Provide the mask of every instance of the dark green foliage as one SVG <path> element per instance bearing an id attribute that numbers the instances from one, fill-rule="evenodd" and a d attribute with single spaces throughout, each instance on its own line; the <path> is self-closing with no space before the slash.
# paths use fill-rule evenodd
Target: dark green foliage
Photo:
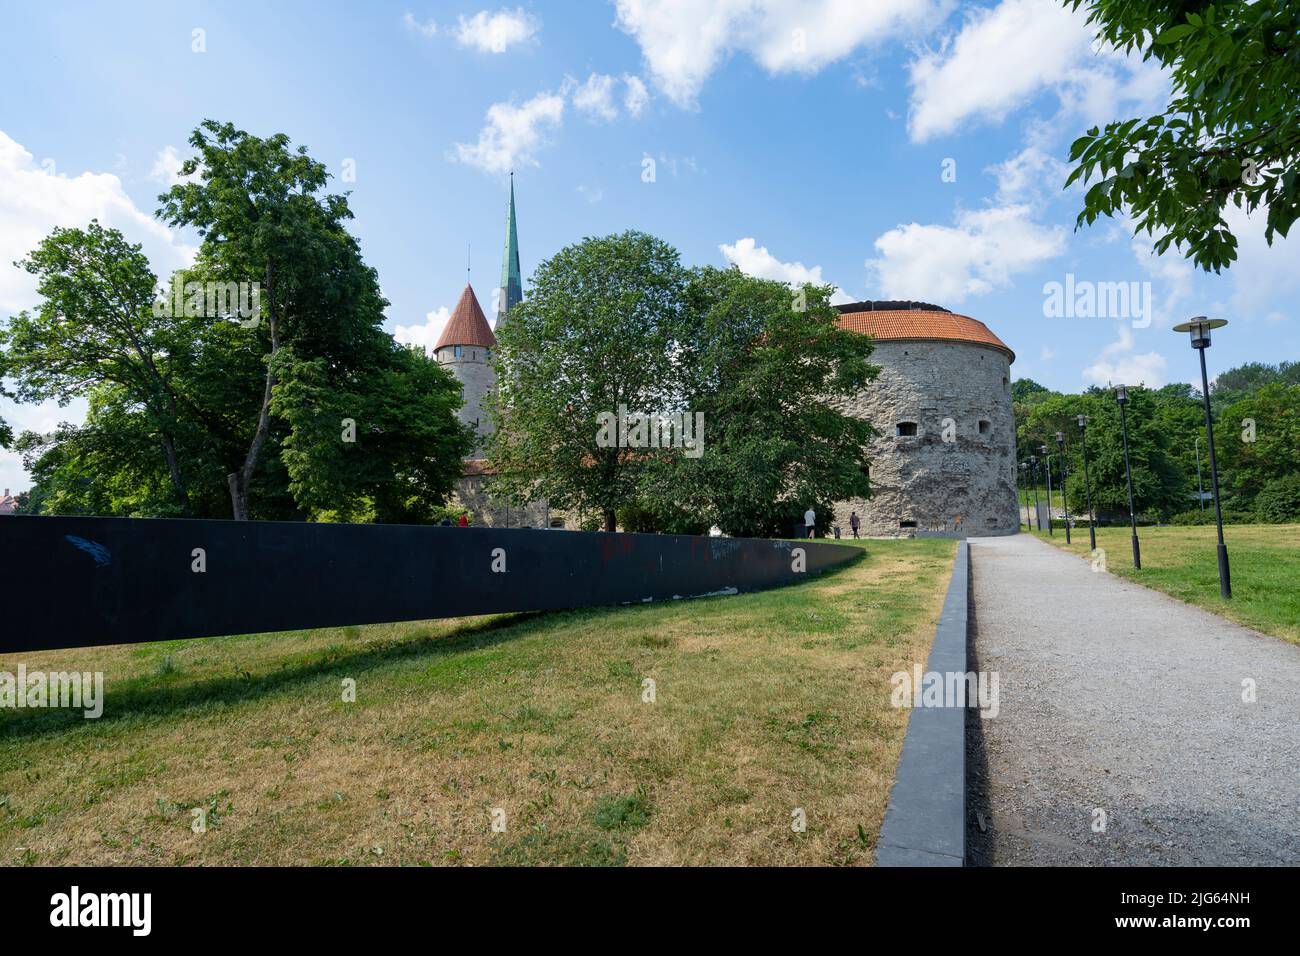
<path id="1" fill-rule="evenodd" d="M 1300 522 L 1300 472 L 1294 472 L 1285 476 L 1273 479 L 1266 484 L 1255 499 L 1256 510 L 1261 521 L 1268 523 L 1285 523 Z"/>
<path id="2" fill-rule="evenodd" d="M 1072 8 L 1085 7 L 1100 37 L 1121 50 L 1157 60 L 1172 75 L 1172 97 L 1163 114 L 1108 123 L 1102 131 L 1094 127 L 1073 143 L 1069 158 L 1077 164 L 1067 181 L 1093 181 L 1077 220 L 1080 227 L 1104 216 L 1128 216 L 1155 239 L 1155 252 L 1162 253 L 1173 244 L 1206 271 L 1218 271 L 1235 260 L 1237 243 L 1222 214 L 1229 203 L 1246 211 L 1263 210 L 1266 215 L 1266 239 L 1286 235 L 1300 212 L 1300 181 L 1297 177 L 1300 143 L 1300 9 L 1292 0 L 1067 0 Z"/>

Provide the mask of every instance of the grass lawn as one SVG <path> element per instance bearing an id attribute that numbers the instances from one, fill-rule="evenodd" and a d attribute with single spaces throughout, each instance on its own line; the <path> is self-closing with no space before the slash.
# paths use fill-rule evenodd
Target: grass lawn
<path id="1" fill-rule="evenodd" d="M 1143 570 L 1133 570 L 1129 527 L 1098 527 L 1097 546 L 1106 552 L 1107 570 L 1258 630 L 1300 644 L 1300 525 L 1252 525 L 1226 526 L 1224 531 L 1229 557 L 1233 598 L 1225 602 L 1219 592 L 1215 526 L 1138 527 Z M 1090 550 L 1087 527 L 1073 528 L 1071 550 L 1086 558 Z M 1057 527 L 1053 538 L 1044 531 L 1036 535 L 1062 548 L 1066 547 L 1063 527 Z"/>
<path id="2" fill-rule="evenodd" d="M 0 656 L 0 669 L 104 671 L 107 692 L 104 717 L 93 721 L 63 710 L 0 710 L 0 862 L 7 864 L 476 864 L 847 864 L 871 862 L 909 713 L 889 706 L 889 675 L 927 657 L 950 572 L 955 544 L 933 540 L 866 541 L 864 560 L 805 584 L 757 594 L 623 608 L 373 626 Z M 207 833 L 191 832 L 194 807 L 207 811 Z M 806 812 L 807 832 L 790 829 L 794 809 Z M 492 832 L 493 808 L 505 811 L 506 832 Z M 642 702 L 644 678 L 655 680 L 656 702 Z M 343 703 L 341 687 L 354 678 L 357 702 Z"/>

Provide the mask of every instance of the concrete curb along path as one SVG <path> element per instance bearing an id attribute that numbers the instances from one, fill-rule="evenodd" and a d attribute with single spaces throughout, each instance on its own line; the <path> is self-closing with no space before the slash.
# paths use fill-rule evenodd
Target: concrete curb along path
<path id="1" fill-rule="evenodd" d="M 965 857 L 966 801 L 965 769 L 966 755 L 966 713 L 963 707 L 913 707 L 898 768 L 875 853 L 876 866 L 963 866 Z M 970 552 L 967 540 L 959 543 L 950 582 L 927 665 L 927 672 L 966 674 Z"/>
<path id="2" fill-rule="evenodd" d="M 971 540 L 976 656 L 982 671 L 999 672 L 999 714 L 980 723 L 987 782 L 979 798 L 991 815 L 990 845 L 980 861 L 999 865 L 1300 865 L 1300 649 L 1110 574 L 1093 572 L 1088 562 L 1023 534 Z"/>

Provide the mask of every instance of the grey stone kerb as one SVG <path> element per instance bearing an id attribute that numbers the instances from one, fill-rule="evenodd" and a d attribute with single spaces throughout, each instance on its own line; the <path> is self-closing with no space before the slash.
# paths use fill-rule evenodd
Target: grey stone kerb
<path id="1" fill-rule="evenodd" d="M 966 713 L 963 707 L 913 707 L 896 776 L 891 793 L 875 855 L 876 866 L 963 866 L 965 856 L 965 727 Z M 968 541 L 960 541 L 951 578 L 927 666 L 929 672 L 965 674 L 967 669 L 968 586 L 970 562 Z"/>

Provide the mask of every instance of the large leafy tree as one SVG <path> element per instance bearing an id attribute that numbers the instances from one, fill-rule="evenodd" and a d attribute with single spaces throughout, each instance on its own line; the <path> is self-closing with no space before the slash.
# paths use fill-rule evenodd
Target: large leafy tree
<path id="1" fill-rule="evenodd" d="M 120 232 L 93 221 L 85 228 L 57 228 L 25 259 L 16 264 L 36 277 L 42 303 L 34 313 L 21 312 L 0 331 L 0 345 L 6 348 L 7 373 L 17 382 L 17 399 L 35 402 L 53 399 L 63 406 L 77 396 L 99 394 L 101 411 L 116 405 L 116 421 L 123 425 L 129 417 L 134 438 L 130 447 L 149 457 L 152 450 L 160 450 L 171 486 L 171 506 L 181 514 L 190 514 L 189 491 L 177 448 L 184 401 L 175 383 L 178 360 L 187 353 L 186 324 L 153 314 L 156 280 L 139 245 L 130 244 Z"/>
<path id="2" fill-rule="evenodd" d="M 222 367 L 198 362 L 193 372 L 199 389 L 224 400 L 208 404 L 209 415 L 240 452 L 226 460 L 226 482 L 235 519 L 276 512 L 286 499 L 306 512 L 350 519 L 415 520 L 447 499 L 472 439 L 453 419 L 461 400 L 456 382 L 434 362 L 397 346 L 381 328 L 385 305 L 374 270 L 364 263 L 357 242 L 344 227 L 352 215 L 345 196 L 326 193 L 327 169 L 281 133 L 264 139 L 208 119 L 189 138 L 196 153 L 181 166 L 182 182 L 160 197 L 159 216 L 173 225 L 194 227 L 203 238 L 197 269 L 208 279 L 259 283 L 261 314 L 257 323 L 225 323 L 209 337 L 216 355 L 232 345 L 241 376 L 221 382 Z"/>
<path id="3" fill-rule="evenodd" d="M 806 286 L 795 293 L 783 283 L 746 276 L 737 269 L 709 268 L 694 270 L 686 292 L 686 330 L 675 358 L 682 379 L 681 406 L 704 417 L 705 441 L 702 455 L 693 459 L 673 450 L 655 454 L 648 476 L 652 490 L 645 499 L 668 518 L 682 510 L 733 535 L 754 536 L 788 533 L 793 518 L 811 504 L 825 515 L 833 501 L 869 495 L 868 452 L 873 430 L 868 422 L 843 410 L 843 402 L 858 395 L 879 370 L 867 362 L 872 349 L 869 338 L 839 327 L 828 287 Z"/>
<path id="4" fill-rule="evenodd" d="M 363 263 L 357 243 L 344 226 L 351 216 L 346 197 L 325 193 L 329 176 L 324 166 L 310 157 L 303 146 L 293 151 L 284 133 L 261 139 L 227 124 L 206 119 L 188 139 L 196 153 L 181 165 L 182 181 L 160 197 L 159 217 L 171 225 L 193 227 L 203 238 L 199 265 L 224 281 L 259 283 L 261 315 L 254 332 L 262 363 L 260 386 L 252 399 L 233 406 L 255 410 L 249 418 L 234 424 L 241 436 L 242 460 L 231 465 L 227 480 L 234 518 L 250 518 L 251 497 L 265 450 L 279 438 L 272 417 L 272 399 L 283 369 L 293 366 L 278 360 L 281 348 L 291 348 L 297 361 L 323 360 L 332 377 L 343 380 L 364 370 L 382 368 L 392 360 L 392 343 L 379 331 L 385 304 L 374 271 Z"/>
<path id="5" fill-rule="evenodd" d="M 1155 239 L 1155 252 L 1162 253 L 1173 244 L 1204 269 L 1218 271 L 1236 259 L 1236 240 L 1222 214 L 1229 203 L 1249 211 L 1266 211 L 1266 239 L 1286 235 L 1300 212 L 1300 180 L 1296 175 L 1300 154 L 1300 7 L 1292 0 L 1066 0 L 1074 9 L 1084 5 L 1100 37 L 1117 48 L 1159 62 L 1172 76 L 1172 98 L 1161 115 L 1110 122 L 1101 130 L 1095 127 L 1074 142 L 1069 158 L 1077 164 L 1068 181 L 1092 182 L 1077 222 L 1090 224 L 1100 217 L 1126 214 Z"/>
<path id="6" fill-rule="evenodd" d="M 640 449 L 604 445 L 600 439 L 602 416 L 671 410 L 678 373 L 671 356 L 681 332 L 686 274 L 673 247 L 644 233 L 631 231 L 572 244 L 540 264 L 533 276 L 528 297 L 513 309 L 498 334 L 497 367 L 498 393 L 488 402 L 496 425 L 486 453 L 496 471 L 495 490 L 518 501 L 547 498 L 553 507 L 600 512 L 607 531 L 615 530 L 617 508 L 634 502 L 648 458 Z"/>

